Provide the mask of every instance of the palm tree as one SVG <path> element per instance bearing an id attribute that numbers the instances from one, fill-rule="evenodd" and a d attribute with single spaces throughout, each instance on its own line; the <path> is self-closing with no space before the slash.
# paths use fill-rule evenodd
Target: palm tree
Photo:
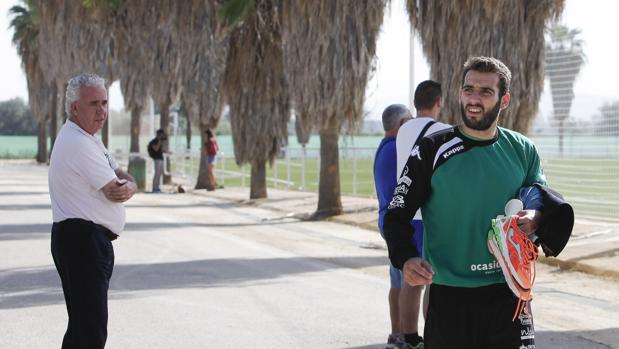
<path id="1" fill-rule="evenodd" d="M 178 17 L 184 19 L 177 22 L 177 39 L 181 48 L 181 77 L 182 89 L 181 98 L 190 123 L 197 125 L 200 131 L 202 144 L 206 142 L 206 129 L 213 129 L 217 127 L 222 113 L 223 105 L 223 79 L 228 54 L 230 30 L 226 27 L 218 14 L 221 6 L 219 1 L 192 0 L 184 2 Z M 201 152 L 199 171 L 195 189 L 206 189 L 208 185 L 207 158 L 205 153 Z"/>
<path id="2" fill-rule="evenodd" d="M 340 132 L 347 128 L 354 128 L 361 119 L 365 90 L 375 54 L 377 36 L 382 23 L 385 1 L 379 0 L 318 0 L 312 1 L 293 0 L 284 2 L 283 16 L 284 54 L 293 105 L 304 128 L 318 130 L 321 142 L 320 161 L 319 197 L 317 210 L 312 217 L 316 219 L 340 214 L 342 210 L 340 189 L 338 141 Z"/>
<path id="3" fill-rule="evenodd" d="M 103 1 L 81 0 L 46 0 L 39 1 L 41 8 L 41 27 L 46 29 L 41 31 L 39 39 L 40 64 L 48 81 L 62 87 L 69 78 L 81 72 L 89 71 L 105 77 L 109 84 L 122 75 L 121 84 L 126 108 L 132 112 L 131 141 L 130 152 L 139 152 L 140 114 L 145 107 L 149 93 L 152 65 L 151 53 L 148 49 L 150 29 L 156 26 L 159 18 L 152 15 L 157 8 L 147 1 L 123 1 L 109 0 Z M 130 168 L 134 159 L 129 159 Z"/>
<path id="4" fill-rule="evenodd" d="M 125 104 L 125 109 L 131 111 L 130 146 L 130 153 L 140 153 L 139 137 L 141 132 L 141 114 L 147 107 L 148 99 L 151 94 L 154 68 L 153 50 L 152 46 L 156 40 L 157 26 L 160 20 L 165 21 L 165 13 L 159 10 L 160 1 L 135 0 L 125 2 L 115 10 L 115 25 L 113 29 L 118 75 L 120 79 L 122 92 Z M 129 169 L 131 173 L 135 167 L 137 172 L 142 160 L 136 157 L 129 157 Z"/>
<path id="5" fill-rule="evenodd" d="M 52 28 L 59 29 L 59 27 L 54 27 L 49 23 L 56 18 L 51 16 L 52 12 L 50 8 L 56 9 L 60 4 L 56 1 L 36 1 L 39 17 L 39 26 L 40 30 L 37 40 L 38 53 L 39 57 L 38 64 L 43 73 L 43 77 L 47 84 L 55 90 L 54 99 L 55 109 L 52 105 L 52 112 L 47 116 L 50 120 L 50 134 L 52 147 L 59 127 L 58 122 L 59 114 L 64 115 L 64 103 L 58 103 L 59 100 L 64 101 L 64 98 L 59 98 L 60 94 L 64 95 L 64 85 L 61 81 L 64 77 L 64 82 L 68 81 L 68 76 L 60 76 L 58 72 L 60 68 L 56 52 L 50 52 L 48 49 L 52 47 L 58 50 L 58 54 L 63 51 L 58 45 L 58 38 L 63 36 L 57 36 L 52 33 Z M 48 41 L 52 38 L 52 42 Z"/>
<path id="6" fill-rule="evenodd" d="M 267 197 L 266 176 L 266 162 L 272 163 L 281 148 L 287 141 L 287 124 L 290 113 L 288 91 L 284 69 L 280 20 L 281 12 L 281 2 L 277 0 L 259 0 L 240 26 L 235 29 L 231 38 L 224 84 L 226 98 L 230 106 L 230 115 L 236 162 L 240 165 L 249 162 L 251 170 L 250 199 Z"/>
<path id="7" fill-rule="evenodd" d="M 564 0 L 548 0 L 528 1 L 514 0 L 492 1 L 430 0 L 407 0 L 407 8 L 412 26 L 419 33 L 423 50 L 430 64 L 430 74 L 432 79 L 442 83 L 446 101 L 441 120 L 453 124 L 460 122 L 459 91 L 462 80 L 463 63 L 471 56 L 483 55 L 496 57 L 505 63 L 512 72 L 511 98 L 510 106 L 504 113 L 500 121 L 502 126 L 526 133 L 537 112 L 539 99 L 543 88 L 544 72 L 544 30 L 548 21 L 557 18 L 563 10 Z"/>
<path id="8" fill-rule="evenodd" d="M 554 118 L 559 121 L 559 151 L 561 155 L 563 151 L 563 145 L 564 123 L 569 117 L 574 96 L 573 87 L 576 79 L 586 58 L 582 45 L 582 41 L 578 36 L 581 30 L 575 29 L 571 29 L 562 25 L 553 25 L 549 30 L 549 39 L 546 44 L 546 64 L 545 73 L 549 77 L 554 111 Z"/>
<path id="9" fill-rule="evenodd" d="M 187 20 L 178 16 L 178 12 L 187 4 L 170 1 L 148 1 L 147 6 L 156 6 L 159 16 L 156 27 L 148 28 L 150 33 L 150 48 L 151 60 L 153 61 L 151 74 L 150 91 L 152 98 L 159 107 L 160 117 L 160 127 L 166 134 L 170 136 L 170 107 L 178 101 L 181 90 L 181 55 L 180 36 L 195 33 L 182 33 L 177 30 L 177 23 Z M 172 180 L 171 175 L 163 175 L 163 184 L 170 184 Z M 162 143 L 164 151 L 169 151 L 169 138 Z M 168 173 L 171 168 L 171 161 L 167 160 L 166 164 Z"/>
<path id="10" fill-rule="evenodd" d="M 110 35 L 110 28 L 113 28 L 112 22 L 114 17 L 110 15 L 113 8 L 106 6 L 95 12 L 86 0 L 48 0 L 37 2 L 40 14 L 40 31 L 38 39 L 39 55 L 39 64 L 44 74 L 45 79 L 55 90 L 53 103 L 57 105 L 56 112 L 52 112 L 51 123 L 51 135 L 54 139 L 58 121 L 58 114 L 63 114 L 64 103 L 58 103 L 62 98 L 68 79 L 85 71 L 94 72 L 106 78 L 108 85 L 114 80 L 112 39 L 114 35 Z M 102 134 L 104 143 L 108 144 L 108 123 L 106 122 Z"/>
<path id="11" fill-rule="evenodd" d="M 46 83 L 39 65 L 38 36 L 39 34 L 39 13 L 38 2 L 34 0 L 24 0 L 23 6 L 17 5 L 12 7 L 9 12 L 13 17 L 10 24 L 14 31 L 12 41 L 16 48 L 22 62 L 22 66 L 26 74 L 28 88 L 30 109 L 38 120 L 38 141 L 37 162 L 41 163 L 45 163 L 48 157 L 47 146 L 47 134 L 46 127 L 50 112 L 50 105 L 51 99 L 50 86 Z"/>

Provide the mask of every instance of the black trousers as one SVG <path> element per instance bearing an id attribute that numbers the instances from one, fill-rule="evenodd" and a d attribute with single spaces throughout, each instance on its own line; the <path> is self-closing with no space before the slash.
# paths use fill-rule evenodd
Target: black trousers
<path id="1" fill-rule="evenodd" d="M 57 223 L 53 223 L 51 235 L 51 250 L 56 268 L 60 276 L 69 319 L 67 328 L 62 345 L 62 349 L 83 348 L 93 349 L 104 348 L 107 337 L 107 325 L 108 317 L 107 294 L 114 263 L 114 253 L 111 240 L 116 236 L 105 228 L 92 222 L 80 219 L 70 219 Z"/>
<path id="2" fill-rule="evenodd" d="M 529 304 L 528 314 L 523 312 L 513 322 L 512 320 L 518 301 L 506 284 L 502 283 L 476 288 L 463 288 L 432 284 L 430 288 L 429 306 L 424 331 L 424 344 L 426 349 L 522 349 L 534 349 L 534 327 Z"/>

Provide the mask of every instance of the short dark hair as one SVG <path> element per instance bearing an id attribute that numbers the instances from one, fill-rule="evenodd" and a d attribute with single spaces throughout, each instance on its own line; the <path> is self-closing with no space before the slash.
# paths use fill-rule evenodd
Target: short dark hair
<path id="1" fill-rule="evenodd" d="M 410 117 L 411 114 L 409 110 L 405 105 L 399 104 L 392 104 L 385 109 L 382 114 L 382 119 L 383 127 L 385 131 L 389 131 L 399 126 L 401 120 Z"/>
<path id="2" fill-rule="evenodd" d="M 156 132 L 156 134 L 160 135 L 158 134 L 165 134 L 164 130 L 160 128 L 160 130 L 159 128 Z"/>
<path id="3" fill-rule="evenodd" d="M 431 109 L 435 104 L 442 96 L 442 91 L 441 84 L 435 81 L 431 80 L 427 80 L 420 83 L 416 88 L 414 96 L 414 107 L 419 110 Z"/>
<path id="4" fill-rule="evenodd" d="M 496 73 L 499 77 L 499 97 L 501 97 L 510 91 L 511 73 L 508 67 L 501 61 L 493 57 L 477 56 L 479 57 L 472 57 L 467 60 L 464 65 L 464 69 L 462 77 L 462 85 L 464 85 L 464 80 L 467 74 L 470 70 L 487 73 Z"/>

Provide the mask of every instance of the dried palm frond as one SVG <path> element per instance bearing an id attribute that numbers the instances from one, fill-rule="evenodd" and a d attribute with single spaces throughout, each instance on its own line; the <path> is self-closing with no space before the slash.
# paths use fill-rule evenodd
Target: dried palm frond
<path id="1" fill-rule="evenodd" d="M 500 59 L 510 68 L 512 75 L 510 106 L 501 114 L 500 125 L 515 130 L 526 133 L 538 109 L 538 103 L 543 87 L 544 71 L 544 28 L 549 21 L 557 18 L 563 10 L 564 0 L 550 0 L 528 1 L 514 0 L 492 1 L 462 0 L 407 0 L 407 7 L 411 23 L 420 36 L 423 50 L 430 64 L 430 78 L 441 83 L 444 93 L 445 106 L 441 114 L 441 120 L 453 124 L 460 123 L 459 91 L 462 81 L 463 64 L 470 56 L 490 56 Z"/>
<path id="2" fill-rule="evenodd" d="M 223 105 L 223 80 L 228 52 L 230 31 L 225 28 L 219 15 L 220 1 L 216 0 L 192 0 L 184 2 L 180 9 L 176 29 L 179 42 L 177 46 L 181 47 L 181 77 L 183 105 L 192 123 L 196 125 L 201 125 L 201 129 L 214 128 L 218 125 Z"/>
<path id="3" fill-rule="evenodd" d="M 314 1 L 292 0 L 284 3 L 283 27 L 285 60 L 294 108 L 298 111 L 304 126 L 316 129 L 335 129 L 339 131 L 342 127 L 352 127 L 361 120 L 365 89 L 374 60 L 378 33 L 383 20 L 385 0 L 318 0 Z"/>
<path id="4" fill-rule="evenodd" d="M 60 87 L 70 78 L 82 72 L 93 72 L 106 78 L 109 82 L 113 81 L 116 75 L 114 71 L 114 48 L 112 31 L 114 27 L 115 18 L 112 14 L 112 9 L 105 6 L 94 9 L 89 9 L 83 6 L 79 0 L 47 0 L 39 2 L 41 6 L 41 25 L 43 29 L 39 38 L 39 48 L 41 56 L 40 64 L 49 83 L 57 83 Z"/>
<path id="5" fill-rule="evenodd" d="M 290 114 L 288 90 L 284 73 L 280 19 L 281 13 L 280 1 L 274 0 L 256 0 L 255 9 L 231 35 L 224 85 L 226 99 L 230 106 L 230 114 L 236 162 L 240 165 L 246 163 L 263 166 L 266 161 L 272 162 L 282 147 L 287 141 L 287 124 Z"/>
<path id="6" fill-rule="evenodd" d="M 367 82 L 373 66 L 377 37 L 382 23 L 385 4 L 385 0 L 319 0 L 313 1 L 291 0 L 284 3 L 283 18 L 284 54 L 294 108 L 304 128 L 318 130 L 321 138 L 319 196 L 317 211 L 312 217 L 320 218 L 338 214 L 342 212 L 340 192 L 338 142 L 339 133 L 343 129 L 353 129 L 362 119 L 362 110 Z"/>
<path id="7" fill-rule="evenodd" d="M 52 89 L 49 83 L 47 83 L 39 64 L 40 59 L 38 37 L 40 33 L 40 8 L 38 2 L 34 1 L 26 1 L 23 6 L 17 5 L 12 7 L 9 12 L 13 16 L 11 20 L 10 25 L 14 31 L 12 41 L 16 48 L 19 56 L 26 76 L 30 107 L 33 114 L 39 121 L 45 120 L 50 110 L 52 99 Z"/>

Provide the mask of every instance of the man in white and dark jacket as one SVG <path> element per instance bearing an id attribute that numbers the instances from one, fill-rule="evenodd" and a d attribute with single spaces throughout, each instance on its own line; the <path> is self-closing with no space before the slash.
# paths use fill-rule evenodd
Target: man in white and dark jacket
<path id="1" fill-rule="evenodd" d="M 111 241 L 118 237 L 125 225 L 125 210 L 123 203 L 131 198 L 137 190 L 134 178 L 122 170 L 99 139 L 95 135 L 102 127 L 108 117 L 108 97 L 103 79 L 93 74 L 81 74 L 68 81 L 65 109 L 68 118 L 59 133 L 52 152 L 48 177 L 53 216 L 51 239 L 51 249 L 55 265 L 60 276 L 69 319 L 61 348 L 104 348 L 107 337 L 107 323 L 108 317 L 107 294 L 114 264 L 114 251 Z"/>

